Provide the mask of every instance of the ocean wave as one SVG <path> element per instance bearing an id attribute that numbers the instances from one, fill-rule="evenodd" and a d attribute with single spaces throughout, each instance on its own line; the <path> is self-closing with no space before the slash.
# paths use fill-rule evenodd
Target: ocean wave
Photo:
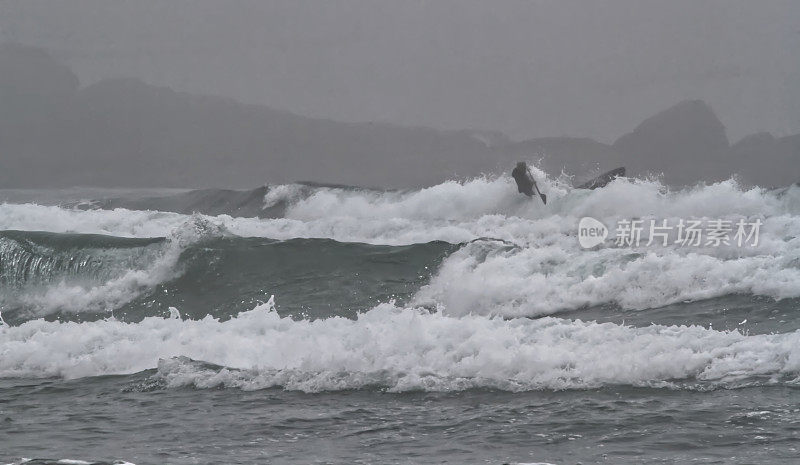
<path id="1" fill-rule="evenodd" d="M 554 241 L 524 248 L 501 240 L 481 239 L 457 246 L 441 242 L 403 246 L 381 246 L 316 239 L 275 240 L 235 237 L 200 217 L 183 225 L 165 239 L 126 239 L 107 236 L 20 232 L 0 232 L 0 310 L 11 323 L 54 314 L 78 320 L 111 312 L 127 321 L 166 314 L 169 306 L 189 306 L 191 318 L 234 316 L 244 304 L 263 302 L 271 293 L 281 296 L 283 312 L 304 318 L 353 317 L 378 303 L 396 300 L 439 310 L 449 315 L 541 316 L 611 304 L 623 311 L 651 309 L 667 305 L 737 294 L 766 296 L 778 300 L 800 297 L 800 239 L 791 239 L 730 255 L 722 249 L 704 253 L 688 248 L 664 248 L 645 250 L 612 247 L 576 252 L 570 251 L 571 236 L 561 235 Z"/>
<path id="2" fill-rule="evenodd" d="M 381 302 L 407 299 L 424 283 L 443 258 L 457 247 L 441 242 L 403 246 L 378 246 L 340 242 L 324 239 L 296 239 L 281 241 L 259 238 L 242 238 L 230 235 L 225 229 L 198 216 L 182 225 L 165 238 L 142 239 L 107 236 L 14 231 L 0 232 L 0 310 L 10 324 L 16 324 L 32 318 L 56 315 L 62 319 L 77 321 L 113 315 L 126 321 L 136 321 L 147 316 L 166 315 L 170 306 L 188 307 L 187 317 L 201 318 L 207 314 L 223 318 L 234 316 L 245 306 L 265 301 L 272 292 L 283 296 L 282 313 L 314 318 L 336 315 L 352 316 Z"/>
<path id="3" fill-rule="evenodd" d="M 425 189 L 410 191 L 383 191 L 325 186 L 272 186 L 267 192 L 267 206 L 280 202 L 285 210 L 283 218 L 267 219 L 125 210 L 85 211 L 33 205 L 0 204 L 0 229 L 14 229 L 109 234 L 121 237 L 166 237 L 187 229 L 186 225 L 203 223 L 207 233 L 215 237 L 230 236 L 260 238 L 283 241 L 314 238 L 375 245 L 404 246 L 438 241 L 467 245 L 452 253 L 439 267 L 425 271 L 424 281 L 433 276 L 414 298 L 414 304 L 438 308 L 450 315 L 475 314 L 507 316 L 537 316 L 602 304 L 615 304 L 627 309 L 651 308 L 689 300 L 706 299 L 731 294 L 763 295 L 777 299 L 800 297 L 800 186 L 777 190 L 740 187 L 734 180 L 673 191 L 653 180 L 617 179 L 601 190 L 572 190 L 562 181 L 548 179 L 543 172 L 536 173 L 549 197 L 548 204 L 518 195 L 510 179 L 484 177 L 461 182 L 450 181 Z M 592 216 L 612 228 L 620 219 L 665 220 L 674 225 L 682 219 L 762 221 L 759 240 L 756 246 L 685 247 L 677 244 L 630 247 L 615 246 L 613 238 L 587 251 L 577 241 L 577 224 L 583 216 Z M 108 288 L 99 286 L 96 293 L 85 293 L 85 287 L 59 288 L 39 306 L 55 308 L 58 301 L 71 300 L 67 308 L 98 307 L 91 302 L 103 302 L 103 293 L 109 295 L 107 308 L 121 305 L 158 284 L 181 274 L 179 258 L 186 248 L 178 244 L 157 268 L 129 267 L 131 275 Z M 369 269 L 348 269 L 355 276 L 369 275 Z M 262 281 L 260 295 L 268 294 L 270 284 Z M 318 283 L 325 279 L 323 271 L 310 268 L 308 274 L 320 273 Z M 365 310 L 362 301 L 353 306 Z M 236 302 L 236 295 L 229 295 L 230 302 Z M 207 276 L 201 285 L 210 286 Z"/>
<path id="4" fill-rule="evenodd" d="M 181 274 L 182 270 L 178 266 L 181 254 L 188 246 L 225 235 L 225 229 L 198 217 L 190 219 L 175 229 L 164 239 L 131 239 L 103 236 L 11 231 L 0 232 L 0 281 L 3 285 L 0 295 L 0 310 L 14 311 L 16 318 L 35 317 L 61 312 L 107 313 L 117 309 L 158 285 Z"/>
<path id="5" fill-rule="evenodd" d="M 619 179 L 599 190 L 573 190 L 560 181 L 548 179 L 543 173 L 537 172 L 549 200 L 546 207 L 537 200 L 518 195 L 512 180 L 504 178 L 479 178 L 461 182 L 449 181 L 426 189 L 388 192 L 330 187 L 301 186 L 304 194 L 298 196 L 295 186 L 273 186 L 265 196 L 268 203 L 289 203 L 282 218 L 266 219 L 200 215 L 219 223 L 236 235 L 247 237 L 266 237 L 276 239 L 305 238 L 326 238 L 344 242 L 359 242 L 390 245 L 403 245 L 441 240 L 456 244 L 483 237 L 499 238 L 524 245 L 546 234 L 574 233 L 578 219 L 589 215 L 611 225 L 620 219 L 649 217 L 661 219 L 753 217 L 768 218 L 800 216 L 800 186 L 782 190 L 744 189 L 733 180 L 671 192 L 657 181 Z M 163 237 L 187 220 L 187 215 L 175 213 L 118 209 L 110 210 L 80 210 L 30 204 L 1 204 L 0 209 L 0 229 L 39 230 L 43 231 L 106 234 L 124 237 Z"/>
<path id="6" fill-rule="evenodd" d="M 553 318 L 507 320 L 476 315 L 457 317 L 382 304 L 354 319 L 336 317 L 311 321 L 278 316 L 271 302 L 223 322 L 213 318 L 186 320 L 149 317 L 138 323 L 127 323 L 112 319 L 84 323 L 35 321 L 0 329 L 0 377 L 53 377 L 74 378 L 118 374 L 132 374 L 157 367 L 150 384 L 167 387 L 262 389 L 274 387 L 311 392 L 331 390 L 375 388 L 397 392 L 414 390 L 447 391 L 470 389 L 496 389 L 512 391 L 551 389 L 582 389 L 613 385 L 701 389 L 730 388 L 755 385 L 797 385 L 800 372 L 800 331 L 782 334 L 750 335 L 695 326 L 660 326 L 639 327 Z"/>
<path id="7" fill-rule="evenodd" d="M 418 305 L 436 306 L 451 315 L 476 314 L 510 316 L 536 316 L 606 304 L 615 304 L 624 309 L 648 309 L 681 302 L 707 299 L 733 294 L 759 295 L 780 299 L 800 297 L 800 237 L 780 240 L 753 250 L 739 250 L 722 249 L 697 251 L 691 248 L 670 247 L 649 249 L 611 248 L 578 251 L 570 244 L 575 238 L 561 235 L 555 242 L 533 247 L 510 247 L 503 243 L 477 242 L 466 245 L 446 258 L 429 282 L 417 293 L 413 302 Z"/>

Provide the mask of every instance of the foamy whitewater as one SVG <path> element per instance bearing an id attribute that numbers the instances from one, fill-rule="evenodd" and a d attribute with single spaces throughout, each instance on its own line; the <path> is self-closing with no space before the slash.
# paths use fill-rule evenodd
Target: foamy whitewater
<path id="1" fill-rule="evenodd" d="M 597 191 L 572 189 L 566 179 L 551 179 L 536 171 L 549 203 L 521 196 L 510 178 L 480 178 L 412 191 L 390 191 L 299 185 L 270 186 L 263 200 L 264 219 L 144 210 L 87 208 L 93 202 L 38 202 L 0 204 L 0 442 L 0 463 L 21 463 L 22 457 L 51 457 L 26 463 L 53 463 L 64 456 L 105 463 L 222 463 L 230 453 L 241 463 L 329 461 L 382 463 L 451 462 L 632 463 L 691 460 L 707 463 L 794 463 L 800 409 L 800 186 L 772 189 L 742 187 L 732 180 L 673 191 L 654 180 L 620 179 Z M 631 219 L 677 224 L 681 220 L 760 221 L 758 243 L 688 246 L 675 242 L 647 244 L 647 228 L 640 246 L 617 245 L 612 226 Z M 578 242 L 578 221 L 589 216 L 608 226 L 611 234 L 601 245 L 586 249 Z M 174 429 L 193 428 L 191 438 L 171 439 Z M 120 442 L 124 430 L 142 437 Z"/>

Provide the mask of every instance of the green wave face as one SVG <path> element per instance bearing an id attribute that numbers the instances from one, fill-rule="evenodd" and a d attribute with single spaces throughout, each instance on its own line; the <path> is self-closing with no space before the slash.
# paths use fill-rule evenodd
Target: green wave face
<path id="1" fill-rule="evenodd" d="M 120 275 L 125 271 L 145 268 L 160 252 L 160 244 L 165 241 L 160 238 L 150 239 L 120 238 L 111 236 L 17 231 L 0 231 L 0 296 L 7 297 L 13 295 L 21 296 L 35 288 L 49 285 L 53 283 L 78 284 L 89 286 L 96 285 Z"/>
<path id="2" fill-rule="evenodd" d="M 280 313 L 298 318 L 351 317 L 380 303 L 394 300 L 403 303 L 428 280 L 443 258 L 458 247 L 444 242 L 435 242 L 397 247 L 338 242 L 326 239 L 296 239 L 281 241 L 259 238 L 216 238 L 187 245 L 178 245 L 165 238 L 133 239 L 107 236 L 10 231 L 0 232 L 0 309 L 6 322 L 14 324 L 40 317 L 72 321 L 82 321 L 112 316 L 127 321 L 138 321 L 147 316 L 169 315 L 169 307 L 175 307 L 187 317 L 195 319 L 210 315 L 216 318 L 227 319 L 275 295 Z"/>
<path id="3" fill-rule="evenodd" d="M 276 295 L 279 313 L 310 319 L 332 316 L 354 317 L 357 312 L 367 310 L 378 303 L 396 299 L 404 302 L 427 281 L 440 262 L 455 246 L 441 242 L 396 247 L 337 242 L 325 239 L 296 239 L 285 241 L 251 238 L 230 238 L 190 247 L 181 255 L 181 265 L 185 270 L 181 276 L 160 286 L 151 294 L 132 303 L 125 311 L 135 312 L 135 307 L 149 307 L 163 312 L 168 305 L 179 308 L 184 315 L 197 319 L 208 314 L 227 319 Z"/>

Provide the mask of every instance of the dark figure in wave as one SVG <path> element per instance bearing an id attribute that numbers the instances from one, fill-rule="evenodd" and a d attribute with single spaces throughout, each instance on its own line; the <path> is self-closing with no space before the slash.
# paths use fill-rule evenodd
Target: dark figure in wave
<path id="1" fill-rule="evenodd" d="M 522 193 L 531 198 L 534 194 L 534 190 L 541 198 L 546 205 L 546 196 L 540 192 L 536 183 L 528 167 L 525 162 L 518 162 L 512 172 L 512 176 L 516 182 L 518 188 L 518 192 Z"/>

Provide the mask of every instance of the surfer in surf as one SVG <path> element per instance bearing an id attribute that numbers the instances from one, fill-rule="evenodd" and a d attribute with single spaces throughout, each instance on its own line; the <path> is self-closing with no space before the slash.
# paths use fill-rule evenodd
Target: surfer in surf
<path id="1" fill-rule="evenodd" d="M 540 192 L 536 183 L 526 163 L 522 161 L 517 163 L 511 174 L 516 182 L 518 188 L 518 192 L 522 193 L 530 197 L 534 196 L 534 191 L 539 194 L 544 204 L 546 204 L 546 196 Z"/>

